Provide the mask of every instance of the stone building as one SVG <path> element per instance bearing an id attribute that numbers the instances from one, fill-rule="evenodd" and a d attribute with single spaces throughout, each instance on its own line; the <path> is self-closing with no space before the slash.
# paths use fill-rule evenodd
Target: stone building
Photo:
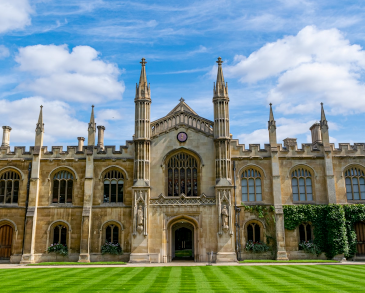
<path id="1" fill-rule="evenodd" d="M 222 59 L 218 58 L 218 72 L 213 91 L 214 121 L 201 117 L 181 99 L 175 108 L 165 116 L 155 121 L 150 121 L 151 89 L 147 82 L 144 58 L 135 96 L 135 132 L 132 140 L 119 148 L 104 145 L 104 126 L 96 126 L 93 107 L 88 128 L 88 138 L 78 137 L 78 145 L 66 147 L 54 146 L 50 149 L 43 145 L 44 124 L 41 107 L 35 134 L 35 145 L 26 151 L 25 147 L 14 147 L 14 152 L 10 150 L 10 126 L 3 126 L 3 136 L 0 155 L 0 258 L 9 260 L 13 263 L 28 263 L 59 260 L 80 261 L 123 260 L 133 262 L 169 262 L 180 257 L 187 257 L 196 261 L 207 261 L 209 253 L 216 253 L 216 260 L 222 262 L 255 257 L 285 259 L 309 258 L 297 248 L 300 241 L 313 239 L 311 223 L 304 223 L 295 230 L 289 231 L 284 230 L 283 205 L 349 203 L 365 201 L 365 156 L 364 144 L 339 144 L 338 150 L 329 141 L 328 125 L 322 104 L 320 122 L 311 126 L 312 143 L 298 147 L 295 138 L 286 138 L 283 145 L 277 142 L 275 121 L 271 105 L 268 124 L 269 143 L 261 150 L 259 144 L 242 145 L 230 135 L 228 87 L 223 78 Z M 277 239 L 274 257 L 268 252 L 254 255 L 244 249 L 248 241 L 271 244 L 269 239 Z M 275 219 L 270 226 L 253 211 L 246 210 L 244 206 L 273 206 L 272 215 Z M 106 242 L 119 243 L 124 251 L 122 255 L 101 254 L 101 247 Z M 54 243 L 67 244 L 68 256 L 64 257 L 46 251 Z"/>

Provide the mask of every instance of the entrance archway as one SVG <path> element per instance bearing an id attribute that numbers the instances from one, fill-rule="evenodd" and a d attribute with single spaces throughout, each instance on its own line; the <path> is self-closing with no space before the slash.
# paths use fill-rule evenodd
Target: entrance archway
<path id="1" fill-rule="evenodd" d="M 10 259 L 11 253 L 12 244 L 13 234 L 13 228 L 9 225 L 4 225 L 0 227 L 0 260 L 5 260 Z"/>
<path id="2" fill-rule="evenodd" d="M 170 262 L 173 260 L 185 260 L 200 261 L 199 248 L 198 242 L 199 236 L 199 222 L 195 218 L 185 215 L 180 215 L 172 218 L 167 222 L 166 245 L 167 255 L 166 261 Z"/>
<path id="3" fill-rule="evenodd" d="M 194 260 L 194 226 L 189 223 L 186 222 L 182 223 L 177 223 L 172 226 L 172 238 L 173 242 L 172 247 L 172 260 Z"/>

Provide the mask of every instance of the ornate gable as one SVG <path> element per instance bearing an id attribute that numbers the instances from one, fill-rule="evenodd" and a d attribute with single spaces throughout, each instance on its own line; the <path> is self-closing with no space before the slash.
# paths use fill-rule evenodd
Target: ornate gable
<path id="1" fill-rule="evenodd" d="M 181 97 L 179 104 L 170 111 L 166 116 L 155 121 L 151 122 L 151 136 L 153 137 L 169 131 L 179 126 L 186 126 L 202 132 L 207 135 L 213 136 L 213 130 L 214 122 L 199 116 L 193 109 L 186 104 L 184 99 Z"/>

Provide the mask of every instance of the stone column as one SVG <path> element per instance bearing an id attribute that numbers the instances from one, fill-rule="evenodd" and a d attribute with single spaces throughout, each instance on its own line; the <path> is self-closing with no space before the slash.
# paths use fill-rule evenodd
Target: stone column
<path id="1" fill-rule="evenodd" d="M 102 150 L 104 149 L 104 135 L 105 127 L 100 125 L 98 127 L 97 125 L 98 133 L 98 142 L 97 147 Z"/>
<path id="2" fill-rule="evenodd" d="M 3 126 L 2 129 L 3 127 L 3 132 L 2 145 L 0 146 L 5 147 L 9 147 L 10 145 L 10 133 L 12 129 L 10 126 Z"/>
<path id="3" fill-rule="evenodd" d="M 78 146 L 77 151 L 79 152 L 83 152 L 83 148 L 85 139 L 84 137 L 79 137 L 77 138 L 78 140 Z"/>

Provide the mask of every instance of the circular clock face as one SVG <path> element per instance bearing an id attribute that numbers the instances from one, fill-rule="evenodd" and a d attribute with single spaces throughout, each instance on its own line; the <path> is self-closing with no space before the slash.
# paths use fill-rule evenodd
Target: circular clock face
<path id="1" fill-rule="evenodd" d="M 184 132 L 180 132 L 179 134 L 178 132 L 177 138 L 179 142 L 184 142 L 186 141 L 188 137 L 186 133 Z"/>

